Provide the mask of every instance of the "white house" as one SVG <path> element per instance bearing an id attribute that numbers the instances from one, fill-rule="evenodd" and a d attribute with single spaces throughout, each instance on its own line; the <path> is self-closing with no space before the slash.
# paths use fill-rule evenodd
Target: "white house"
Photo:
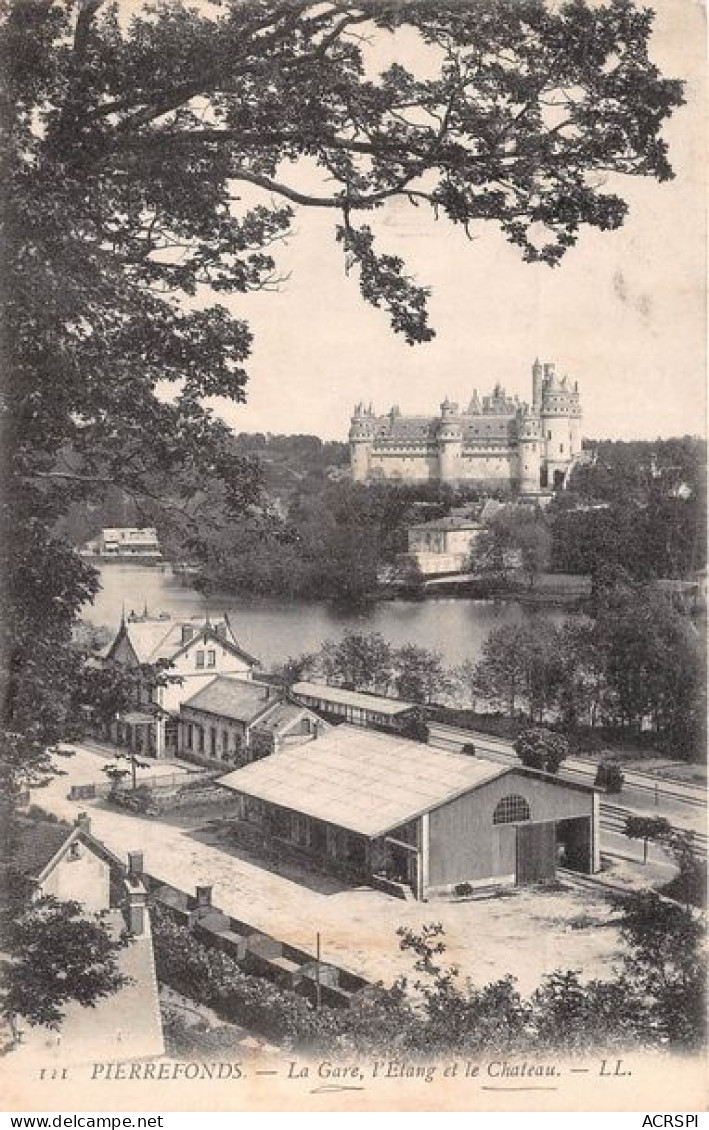
<path id="1" fill-rule="evenodd" d="M 119 662 L 132 668 L 163 663 L 168 681 L 165 686 L 157 686 L 147 678 L 137 695 L 133 710 L 122 713 L 110 727 L 110 738 L 146 755 L 161 758 L 178 752 L 178 718 L 181 706 L 218 675 L 231 675 L 247 681 L 260 662 L 245 651 L 237 642 L 227 615 L 219 619 L 205 618 L 177 621 L 165 614 L 150 616 L 147 612 L 140 617 L 132 613 L 122 619 L 116 636 L 104 654 L 104 663 Z"/>
<path id="2" fill-rule="evenodd" d="M 79 902 L 84 917 L 100 921 L 112 938 L 129 935 L 129 944 L 118 952 L 118 968 L 126 983 L 110 996 L 97 1000 L 93 1007 L 84 1007 L 77 1001 L 68 1002 L 59 1033 L 41 1026 L 31 1027 L 17 1016 L 7 1026 L 14 1062 L 40 1057 L 42 1063 L 50 1066 L 93 1062 L 99 1059 L 157 1058 L 165 1053 L 147 894 L 142 878 L 142 852 L 129 853 L 128 867 L 91 834 L 89 818 L 82 812 L 73 827 L 53 821 L 18 818 L 15 823 L 12 851 L 2 868 L 24 882 L 30 901 L 49 895 L 61 902 Z"/>

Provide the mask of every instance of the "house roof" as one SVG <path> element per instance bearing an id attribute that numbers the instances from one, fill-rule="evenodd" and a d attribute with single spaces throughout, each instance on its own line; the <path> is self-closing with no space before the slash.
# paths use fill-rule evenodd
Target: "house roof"
<path id="1" fill-rule="evenodd" d="M 157 530 L 153 527 L 125 527 L 123 528 L 103 528 L 101 532 L 104 539 L 117 540 L 125 540 L 129 539 L 132 541 L 142 540 L 153 541 L 157 540 Z"/>
<path id="2" fill-rule="evenodd" d="M 257 723 L 258 728 L 267 730 L 272 733 L 277 733 L 286 729 L 304 715 L 310 715 L 317 718 L 307 707 L 286 701 L 275 701 L 271 707 L 266 709 L 262 716 L 258 718 Z"/>
<path id="3" fill-rule="evenodd" d="M 208 622 L 200 618 L 189 620 L 174 621 L 168 618 L 135 618 L 128 617 L 122 624 L 117 635 L 105 653 L 110 656 L 120 637 L 124 633 L 139 663 L 144 664 L 173 659 L 193 644 L 197 639 L 206 637 L 227 647 L 253 665 L 258 665 L 258 660 L 239 647 L 227 618 Z M 190 627 L 194 632 L 188 640 L 183 640 L 183 627 Z M 218 635 L 218 629 L 223 633 Z"/>
<path id="4" fill-rule="evenodd" d="M 28 878 L 37 879 L 43 878 L 53 861 L 76 840 L 81 840 L 97 853 L 118 867 L 123 868 L 123 864 L 106 846 L 83 827 L 79 825 L 70 826 L 66 824 L 43 820 L 31 820 L 20 817 L 15 821 L 13 843 L 10 862 L 13 869 Z"/>
<path id="5" fill-rule="evenodd" d="M 406 701 L 393 699 L 314 682 L 300 681 L 291 687 L 292 694 L 296 696 L 312 697 L 338 704 L 351 706 L 391 716 L 412 709 L 416 704 Z"/>
<path id="6" fill-rule="evenodd" d="M 368 837 L 377 837 L 451 800 L 488 781 L 512 772 L 507 766 L 463 755 L 445 752 L 422 744 L 356 727 L 342 725 L 309 743 L 288 749 L 235 771 L 220 779 L 220 784 L 246 795 L 299 812 Z"/>
<path id="7" fill-rule="evenodd" d="M 67 825 L 48 821 L 35 821 L 18 819 L 15 826 L 14 841 L 11 857 L 12 866 L 23 875 L 38 878 L 69 839 L 75 829 Z"/>
<path id="8" fill-rule="evenodd" d="M 264 684 L 217 675 L 212 681 L 182 703 L 184 707 L 244 722 L 248 722 L 259 715 L 273 698 L 273 689 Z"/>
<path id="9" fill-rule="evenodd" d="M 481 529 L 481 524 L 476 518 L 465 517 L 447 516 L 440 518 L 430 520 L 422 523 L 418 523 L 410 527 L 411 530 L 426 530 L 457 531 L 477 530 Z"/>

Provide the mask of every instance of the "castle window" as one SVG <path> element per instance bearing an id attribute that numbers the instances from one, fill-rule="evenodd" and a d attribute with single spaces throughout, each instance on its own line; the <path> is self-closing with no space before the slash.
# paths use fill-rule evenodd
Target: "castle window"
<path id="1" fill-rule="evenodd" d="M 560 453 L 563 453 L 564 449 L 564 446 L 562 442 L 559 446 Z"/>
<path id="2" fill-rule="evenodd" d="M 529 821 L 531 817 L 529 806 L 524 798 L 518 794 L 511 794 L 502 798 L 497 805 L 493 814 L 493 824 L 503 824 Z"/>
<path id="3" fill-rule="evenodd" d="M 551 430 L 548 430 L 547 435 L 547 439 L 550 440 L 551 440 L 552 436 L 552 434 Z"/>

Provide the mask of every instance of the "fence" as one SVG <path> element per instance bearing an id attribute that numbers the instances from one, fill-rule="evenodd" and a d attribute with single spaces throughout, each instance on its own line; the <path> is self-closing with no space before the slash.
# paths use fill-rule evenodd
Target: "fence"
<path id="1" fill-rule="evenodd" d="M 191 785 L 198 781 L 208 781 L 215 776 L 214 771 L 210 772 L 200 772 L 169 773 L 137 778 L 138 787 L 145 786 L 151 790 L 156 791 L 174 789 L 181 786 Z M 84 800 L 107 797 L 116 788 L 111 781 L 103 781 L 77 785 L 72 785 L 69 794 L 69 800 Z M 123 784 L 118 787 L 125 792 L 130 791 L 130 785 L 126 777 Z"/>

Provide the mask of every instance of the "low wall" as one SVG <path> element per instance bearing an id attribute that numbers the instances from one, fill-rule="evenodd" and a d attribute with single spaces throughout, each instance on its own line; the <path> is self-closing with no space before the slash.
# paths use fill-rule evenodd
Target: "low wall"
<path id="1" fill-rule="evenodd" d="M 210 928 L 207 915 L 199 916 L 196 897 L 146 872 L 143 879 L 153 901 L 180 925 L 192 931 L 201 942 L 228 955 L 241 964 L 245 972 L 294 989 L 315 1002 L 317 995 L 317 960 L 314 954 L 293 946 L 261 931 L 251 924 L 223 914 L 218 907 L 210 906 L 211 913 L 225 920 L 219 929 Z M 330 962 L 320 962 L 320 995 L 322 1002 L 333 1007 L 349 1006 L 355 994 L 370 986 L 370 982 Z"/>

